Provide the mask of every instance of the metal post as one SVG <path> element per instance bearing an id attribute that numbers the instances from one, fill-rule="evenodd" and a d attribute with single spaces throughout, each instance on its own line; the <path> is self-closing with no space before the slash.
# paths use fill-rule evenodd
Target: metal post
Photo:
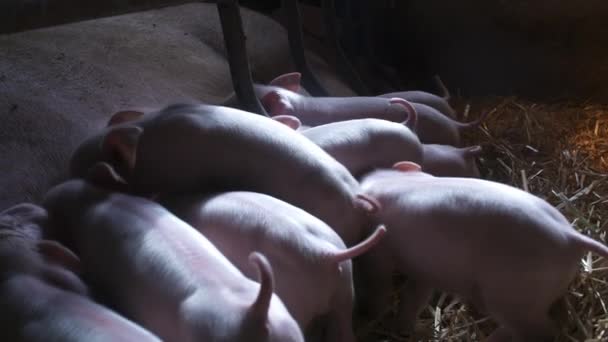
<path id="1" fill-rule="evenodd" d="M 244 32 L 238 4 L 238 0 L 219 0 L 217 6 L 220 18 L 233 84 L 237 98 L 245 110 L 262 115 L 268 116 L 268 115 L 256 96 L 253 86 L 253 82 L 250 70 L 246 48 Z"/>
<path id="2" fill-rule="evenodd" d="M 305 89 L 313 96 L 328 96 L 328 93 L 320 83 L 312 71 L 305 57 L 305 50 L 303 40 L 301 18 L 298 4 L 298 0 L 282 0 L 282 6 L 285 11 L 287 22 L 288 37 L 291 55 L 296 66 L 296 69 L 302 73 L 302 82 Z"/>
<path id="3" fill-rule="evenodd" d="M 344 53 L 341 47 L 337 32 L 335 1 L 333 0 L 322 0 L 322 6 L 325 28 L 330 50 L 333 51 L 334 65 L 338 72 L 354 89 L 359 95 L 369 95 L 370 93 L 368 89 L 363 82 L 357 72 Z"/>

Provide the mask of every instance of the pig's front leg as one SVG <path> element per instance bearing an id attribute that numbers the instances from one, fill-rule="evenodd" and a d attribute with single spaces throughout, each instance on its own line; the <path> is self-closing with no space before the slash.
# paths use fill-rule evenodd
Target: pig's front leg
<path id="1" fill-rule="evenodd" d="M 288 39 L 292 57 L 297 69 L 302 72 L 304 87 L 306 89 L 314 96 L 328 96 L 328 92 L 323 87 L 311 69 L 305 55 L 305 51 L 303 39 L 301 18 L 298 4 L 298 0 L 282 0 L 282 6 L 287 12 L 288 21 L 287 21 Z"/>
<path id="2" fill-rule="evenodd" d="M 220 18 L 231 74 L 233 84 L 237 98 L 247 111 L 253 112 L 261 115 L 268 116 L 264 108 L 256 96 L 254 90 L 250 67 L 245 44 L 245 39 L 240 11 L 237 0 L 226 0 L 217 2 L 217 7 Z"/>

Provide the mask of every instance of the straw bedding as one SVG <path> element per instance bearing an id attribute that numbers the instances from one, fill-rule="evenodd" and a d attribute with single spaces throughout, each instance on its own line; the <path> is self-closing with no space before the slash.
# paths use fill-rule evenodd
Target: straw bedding
<path id="1" fill-rule="evenodd" d="M 572 223 L 575 228 L 606 244 L 608 240 L 608 131 L 608 106 L 568 102 L 544 104 L 513 98 L 496 97 L 453 101 L 466 122 L 478 116 L 483 112 L 492 111 L 482 126 L 465 134 L 467 144 L 481 144 L 484 149 L 479 164 L 483 178 L 512 185 L 539 196 L 558 208 Z M 608 261 L 589 253 L 581 260 L 579 273 L 563 300 L 557 303 L 552 314 L 561 329 L 556 341 L 608 341 Z M 410 337 L 393 334 L 383 326 L 384 318 L 389 318 L 392 308 L 387 308 L 386 316 L 374 321 L 363 322 L 357 325 L 357 335 L 363 341 L 482 341 L 496 328 L 493 322 L 453 296 L 438 294 L 427 306 L 417 322 L 415 334 Z"/>

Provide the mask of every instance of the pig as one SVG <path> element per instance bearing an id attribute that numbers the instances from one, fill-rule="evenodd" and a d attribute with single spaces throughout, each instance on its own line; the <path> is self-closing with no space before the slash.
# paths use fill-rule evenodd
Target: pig
<path id="1" fill-rule="evenodd" d="M 275 78 L 270 85 L 256 85 L 255 90 L 257 95 L 265 109 L 271 116 L 284 115 L 296 116 L 305 126 L 316 126 L 339 121 L 367 118 L 375 118 L 398 122 L 404 122 L 410 125 L 416 121 L 407 119 L 416 115 L 415 110 L 411 103 L 401 98 L 390 98 L 354 96 L 350 97 L 311 97 L 300 95 L 299 73 L 290 73 Z"/>
<path id="2" fill-rule="evenodd" d="M 43 239 L 43 229 L 48 219 L 46 211 L 40 207 L 26 202 L 0 212 L 0 340 L 16 342 L 70 341 L 124 341 L 161 342 L 159 339 L 141 327 L 86 297 L 87 289 L 78 276 L 71 272 L 78 268 L 80 261 L 74 254 L 58 242 Z"/>
<path id="3" fill-rule="evenodd" d="M 547 314 L 551 305 L 564 294 L 577 271 L 580 259 L 587 250 L 608 258 L 608 247 L 576 231 L 559 211 L 538 197 L 507 185 L 473 178 L 437 178 L 422 172 L 419 165 L 409 162 L 399 162 L 393 170 L 378 170 L 367 175 L 362 181 L 362 187 L 367 193 L 376 197 L 382 206 L 376 218 L 390 227 L 385 238 L 372 250 L 361 258 L 361 269 L 373 271 L 370 294 L 379 296 L 373 302 L 377 309 L 386 305 L 386 295 L 390 289 L 391 271 L 398 270 L 409 278 L 402 294 L 399 321 L 405 323 L 405 330 L 411 329 L 414 320 L 435 289 L 454 293 L 468 300 L 499 323 L 499 328 L 489 337 L 489 341 L 547 341 L 555 334 L 555 326 Z"/>
<path id="4" fill-rule="evenodd" d="M 326 332 L 325 341 L 355 342 L 352 326 L 353 290 L 350 259 L 365 252 L 378 242 L 387 229 L 381 226 L 369 238 L 357 245 L 347 249 L 339 236 L 322 221 L 301 209 L 267 195 L 253 192 L 237 191 L 208 195 L 173 196 L 159 199 L 160 203 L 181 219 L 190 224 L 206 237 L 242 272 L 249 278 L 256 277 L 247 263 L 247 257 L 253 250 L 265 254 L 273 266 L 276 277 L 276 293 L 282 300 L 303 331 L 309 336 L 313 322 L 322 319 L 326 321 Z"/>
<path id="5" fill-rule="evenodd" d="M 401 98 L 413 103 L 420 103 L 433 108 L 447 116 L 454 119 L 456 118 L 456 113 L 449 103 L 450 95 L 449 91 L 438 76 L 435 76 L 434 79 L 442 94 L 438 95 L 423 91 L 415 90 L 394 92 L 378 95 L 379 97 L 390 98 Z"/>
<path id="6" fill-rule="evenodd" d="M 372 118 L 382 119 L 395 122 L 402 122 L 415 131 L 422 143 L 431 144 L 439 144 L 459 146 L 461 130 L 476 127 L 486 118 L 487 112 L 476 120 L 468 123 L 461 123 L 443 114 L 436 109 L 425 104 L 412 102 L 398 97 L 391 98 L 377 97 L 323 97 L 318 98 L 302 96 L 297 93 L 299 86 L 297 75 L 287 74 L 279 77 L 267 86 L 256 86 L 256 93 L 264 107 L 271 116 L 290 115 L 297 117 L 304 126 L 316 126 L 336 122 L 355 119 Z M 416 117 L 416 120 L 407 120 L 411 117 Z M 393 105 L 400 105 L 393 109 Z"/>
<path id="7" fill-rule="evenodd" d="M 123 123 L 114 116 L 114 124 L 87 140 L 75 151 L 71 163 L 72 175 L 83 176 L 98 162 L 108 162 L 129 186 L 130 192 L 145 195 L 160 193 L 180 193 L 214 191 L 243 190 L 265 193 L 301 208 L 324 221 L 335 230 L 349 246 L 363 239 L 362 223 L 367 215 L 372 214 L 377 208 L 374 199 L 359 193 L 359 184 L 346 168 L 309 140 L 291 129 L 269 118 L 226 107 L 206 105 L 174 105 L 154 113 L 142 114 L 138 120 L 129 115 Z"/>
<path id="8" fill-rule="evenodd" d="M 264 256 L 256 252 L 250 254 L 249 258 L 259 271 L 260 284 L 248 279 L 203 235 L 158 204 L 147 199 L 106 190 L 95 186 L 82 179 L 74 179 L 52 188 L 42 200 L 56 229 L 51 233 L 79 254 L 85 271 L 84 276 L 90 285 L 109 306 L 148 329 L 165 341 L 304 341 L 301 331 L 279 298 L 273 294 L 274 280 L 270 265 Z"/>
<path id="9" fill-rule="evenodd" d="M 480 173 L 476 163 L 476 158 L 482 153 L 482 148 L 478 145 L 461 148 L 448 145 L 426 144 L 422 144 L 423 154 L 423 160 L 421 164 L 423 171 L 434 176 L 445 177 L 465 177 L 480 178 Z M 403 160 L 411 161 L 416 163 L 415 160 L 403 158 Z"/>
<path id="10" fill-rule="evenodd" d="M 390 167 L 398 161 L 409 160 L 420 164 L 423 159 L 423 148 L 417 136 L 407 126 L 385 120 L 377 119 L 359 119 L 338 122 L 322 125 L 301 131 L 301 134 L 319 146 L 335 159 L 346 167 L 351 174 L 357 178 L 376 168 Z M 281 121 L 285 119 L 278 117 L 274 117 Z M 297 124 L 292 127 L 297 128 Z"/>

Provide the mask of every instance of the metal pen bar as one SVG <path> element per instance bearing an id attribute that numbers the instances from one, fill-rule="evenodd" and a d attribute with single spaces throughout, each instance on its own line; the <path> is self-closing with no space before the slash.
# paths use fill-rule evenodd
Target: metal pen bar
<path id="1" fill-rule="evenodd" d="M 288 40 L 292 57 L 296 66 L 296 69 L 302 73 L 302 82 L 305 89 L 313 96 L 328 96 L 328 92 L 326 90 L 320 83 L 312 71 L 306 59 L 303 38 L 301 18 L 298 4 L 298 0 L 282 0 L 282 8 L 286 11 L 287 21 Z"/>
<path id="2" fill-rule="evenodd" d="M 219 0 L 217 6 L 220 18 L 230 69 L 233 84 L 237 98 L 245 110 L 262 115 L 269 116 L 256 96 L 254 91 L 252 78 L 249 65 L 242 22 L 239 8 L 237 0 Z"/>
<path id="3" fill-rule="evenodd" d="M 339 74 L 348 82 L 359 95 L 370 95 L 369 91 L 355 69 L 346 56 L 342 48 L 338 37 L 336 21 L 336 17 L 335 0 L 322 0 L 322 6 L 326 35 L 328 39 L 329 50 L 333 52 L 334 65 Z"/>

